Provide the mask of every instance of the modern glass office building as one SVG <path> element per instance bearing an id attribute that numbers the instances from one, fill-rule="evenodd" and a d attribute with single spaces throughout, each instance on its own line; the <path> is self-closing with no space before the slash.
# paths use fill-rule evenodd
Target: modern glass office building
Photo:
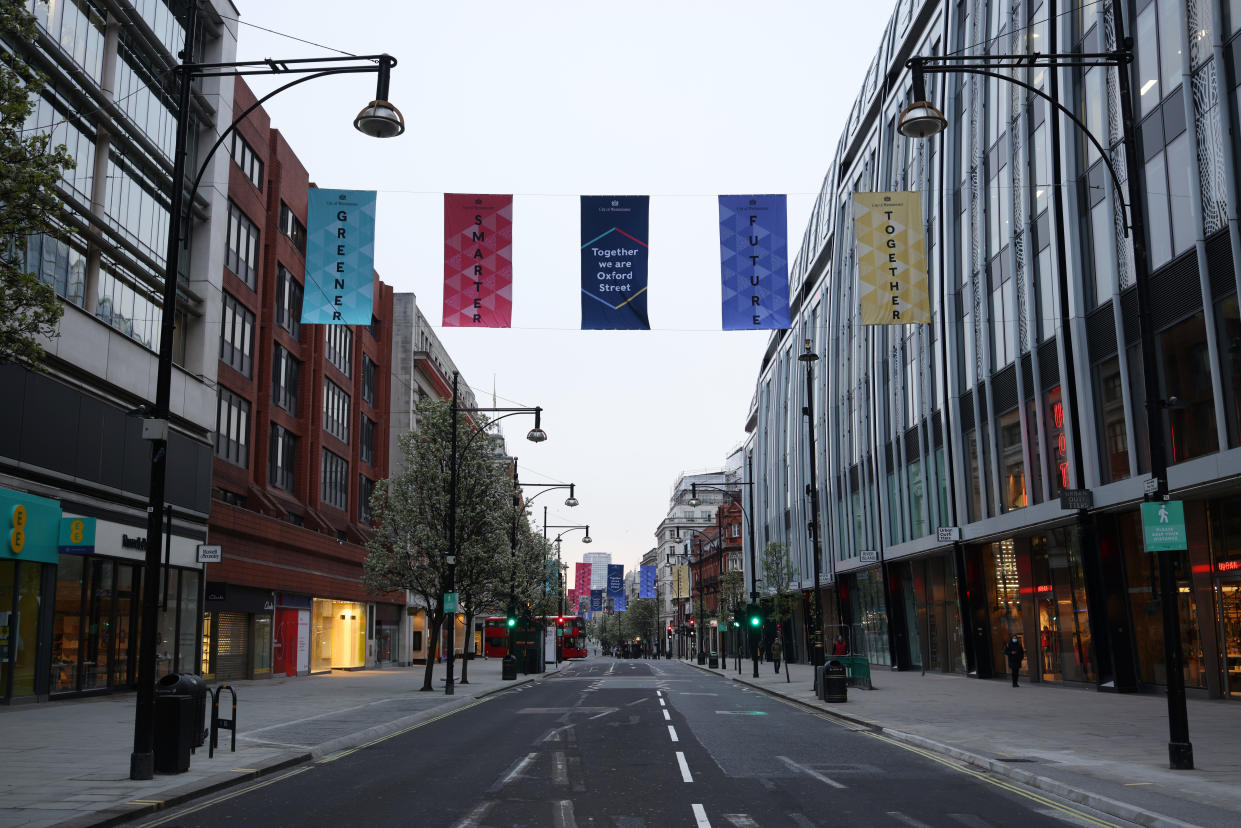
<path id="1" fill-rule="evenodd" d="M 151 451 L 135 409 L 154 400 L 168 234 L 177 102 L 174 72 L 185 42 L 184 14 L 190 3 L 174 0 L 33 0 L 28 5 L 38 22 L 35 40 L 0 44 L 7 53 L 20 55 L 48 79 L 25 130 L 50 134 L 53 144 L 64 144 L 75 161 L 59 181 L 60 229 L 25 241 L 26 267 L 54 288 L 64 307 L 58 338 L 48 341 L 46 372 L 0 364 L 0 496 L 38 516 L 51 541 L 38 557 L 0 550 L 0 702 L 134 687 L 136 677 Z M 168 521 L 165 576 L 161 582 L 157 666 L 159 673 L 192 671 L 198 663 L 203 582 L 195 547 L 205 541 L 210 497 L 216 370 L 219 361 L 220 277 L 224 264 L 229 154 L 216 153 L 192 204 L 187 232 L 190 256 L 182 256 L 175 334 L 167 489 Z M 188 176 L 222 124 L 231 123 L 232 83 L 204 80 L 192 93 Z M 209 63 L 235 60 L 235 11 L 226 0 L 212 0 L 200 6 L 195 58 Z M 57 545 L 55 523 L 60 517 L 95 527 L 93 544 Z"/>
<path id="2" fill-rule="evenodd" d="M 1132 99 L 1149 238 L 1154 364 L 1142 364 L 1131 240 L 1125 232 L 1125 193 L 1117 191 L 1102 157 L 1076 124 L 1015 83 L 965 74 L 927 75 L 927 95 L 947 116 L 947 131 L 929 140 L 909 140 L 896 131 L 898 115 L 912 100 L 909 56 L 947 54 L 1103 53 L 1117 48 L 1109 3 L 1074 0 L 902 0 L 897 4 L 838 143 L 791 273 L 794 328 L 772 336 L 758 377 L 748 445 L 755 462 L 758 548 L 774 540 L 790 545 L 807 593 L 802 630 L 808 632 L 812 581 L 810 520 L 821 521 L 823 602 L 828 624 L 848 627 L 852 647 L 877 664 L 988 676 L 1003 671 L 1000 648 L 1011 633 L 1024 638 L 1029 678 L 1134 690 L 1166 683 L 1156 556 L 1145 552 L 1138 508 L 1150 475 L 1143 372 L 1157 376 L 1171 496 L 1184 504 L 1189 548 L 1175 560 L 1186 686 L 1211 697 L 1241 698 L 1241 241 L 1237 198 L 1241 94 L 1241 4 L 1233 0 L 1121 0 L 1126 35 L 1134 40 Z M 928 325 L 860 325 L 852 203 L 854 192 L 920 191 L 929 266 L 932 320 Z M 1120 93 L 1116 68 L 1023 68 L 1002 71 L 1058 100 L 1097 137 L 1124 179 Z M 808 401 L 813 415 L 819 503 L 810 504 Z M 1062 508 L 1061 490 L 1089 491 L 1090 509 Z M 805 340 L 813 352 L 813 400 L 806 401 Z"/>

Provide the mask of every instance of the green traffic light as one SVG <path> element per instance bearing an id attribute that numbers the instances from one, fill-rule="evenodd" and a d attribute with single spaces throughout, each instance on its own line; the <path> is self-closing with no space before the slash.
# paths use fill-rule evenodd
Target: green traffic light
<path id="1" fill-rule="evenodd" d="M 511 628 L 516 625 L 516 619 L 510 616 L 507 620 L 507 626 Z"/>

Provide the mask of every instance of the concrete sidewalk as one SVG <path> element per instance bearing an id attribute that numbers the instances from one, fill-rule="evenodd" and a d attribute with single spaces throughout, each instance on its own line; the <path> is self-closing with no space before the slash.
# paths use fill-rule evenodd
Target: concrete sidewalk
<path id="1" fill-rule="evenodd" d="M 1148 694 L 1102 693 L 1090 688 L 1025 682 L 1013 689 L 1008 679 L 980 680 L 957 675 L 894 671 L 872 666 L 873 691 L 849 688 L 847 703 L 826 703 L 814 697 L 812 668 L 802 664 L 788 664 L 789 681 L 768 662 L 759 663 L 759 678 L 753 678 L 752 662 L 742 662 L 740 675 L 731 659 L 726 670 L 710 671 L 844 719 L 910 745 L 954 758 L 1140 825 L 1241 825 L 1241 705 L 1231 701 L 1192 699 L 1188 701 L 1189 732 L 1195 755 L 1195 771 L 1169 770 L 1167 700 L 1163 692 Z"/>
<path id="2" fill-rule="evenodd" d="M 444 664 L 435 665 L 433 692 L 420 692 L 426 667 L 337 672 L 315 676 L 232 682 L 238 698 L 237 752 L 229 752 L 231 733 L 222 730 L 213 758 L 209 758 L 206 744 L 194 753 L 188 773 L 156 776 L 152 781 L 128 780 L 136 701 L 133 693 L 0 708 L 0 828 L 110 825 L 296 764 L 357 746 L 475 702 L 478 698 L 555 673 L 554 664 L 541 676 L 518 674 L 517 680 L 502 681 L 500 660 L 470 660 L 467 685 L 456 684 L 454 696 L 444 695 Z M 221 719 L 231 716 L 231 701 L 225 692 L 220 701 Z"/>

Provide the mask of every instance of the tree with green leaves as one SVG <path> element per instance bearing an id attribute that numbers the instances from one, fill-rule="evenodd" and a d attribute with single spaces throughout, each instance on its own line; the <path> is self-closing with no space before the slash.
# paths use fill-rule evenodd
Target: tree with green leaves
<path id="1" fill-rule="evenodd" d="M 787 649 L 782 639 L 783 623 L 792 617 L 795 598 L 792 592 L 792 586 L 798 575 L 797 570 L 794 568 L 787 545 L 777 542 L 770 542 L 762 552 L 761 563 L 764 585 L 774 593 L 772 614 L 777 624 L 777 636 L 781 638 L 781 646 Z M 784 658 L 785 666 L 786 683 L 791 681 L 788 670 L 788 659 Z"/>
<path id="2" fill-rule="evenodd" d="M 406 461 L 406 472 L 378 482 L 371 499 L 374 533 L 367 545 L 363 582 L 372 593 L 408 590 L 431 621 L 430 644 L 422 691 L 432 690 L 433 669 L 438 653 L 440 634 L 446 617 L 441 600 L 447 586 L 449 543 L 449 493 L 451 474 L 451 404 L 444 400 L 425 398 L 417 405 L 418 430 L 401 435 L 399 444 Z M 511 501 L 512 483 L 503 464 L 498 461 L 483 417 L 458 422 L 455 590 L 475 612 L 481 609 L 496 576 L 496 562 L 510 557 L 506 505 Z"/>
<path id="3" fill-rule="evenodd" d="M 28 240 L 40 234 L 65 233 L 55 220 L 63 208 L 56 189 L 63 170 L 75 163 L 63 145 L 52 147 L 50 134 L 25 129 L 46 80 L 19 55 L 23 47 L 36 39 L 37 27 L 23 0 L 0 0 L 0 37 L 4 42 L 0 55 L 0 362 L 11 362 L 42 369 L 45 353 L 39 339 L 58 336 L 58 323 L 64 310 L 52 287 L 26 271 L 25 256 Z"/>

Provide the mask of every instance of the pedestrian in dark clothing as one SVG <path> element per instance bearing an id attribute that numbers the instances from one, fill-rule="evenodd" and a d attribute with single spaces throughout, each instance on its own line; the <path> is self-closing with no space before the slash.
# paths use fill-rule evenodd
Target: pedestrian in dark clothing
<path id="1" fill-rule="evenodd" d="M 840 656 L 848 655 L 848 646 L 843 636 L 838 634 L 835 639 L 833 645 L 833 655 Z"/>
<path id="2" fill-rule="evenodd" d="M 771 658 L 774 663 L 775 673 L 778 674 L 780 670 L 780 664 L 782 656 L 782 644 L 778 638 L 771 643 Z"/>
<path id="3" fill-rule="evenodd" d="M 1003 650 L 1004 655 L 1007 656 L 1009 668 L 1011 673 L 1013 687 L 1019 687 L 1018 678 L 1021 665 L 1025 655 L 1025 651 L 1017 635 L 1014 634 L 1006 645 Z"/>

